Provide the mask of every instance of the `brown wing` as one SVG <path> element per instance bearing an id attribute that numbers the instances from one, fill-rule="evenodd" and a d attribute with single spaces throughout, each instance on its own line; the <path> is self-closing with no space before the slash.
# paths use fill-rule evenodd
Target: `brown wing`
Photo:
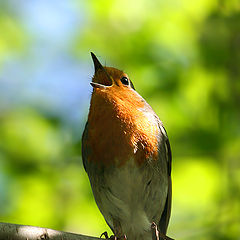
<path id="1" fill-rule="evenodd" d="M 171 213 L 172 192 L 171 170 L 171 166 L 172 158 L 171 150 L 169 140 L 165 129 L 162 124 L 161 122 L 159 127 L 165 138 L 166 157 L 168 172 L 168 192 L 165 205 L 164 210 L 162 214 L 161 218 L 158 225 L 160 232 L 164 235 L 166 235 L 167 230 Z"/>

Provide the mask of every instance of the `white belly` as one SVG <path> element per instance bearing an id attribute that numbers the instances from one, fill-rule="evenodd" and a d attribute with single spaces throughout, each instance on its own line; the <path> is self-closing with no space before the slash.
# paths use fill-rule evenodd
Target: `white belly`
<path id="1" fill-rule="evenodd" d="M 144 237 L 146 239 L 151 238 L 151 225 L 152 221 L 159 222 L 164 206 L 167 193 L 167 184 L 165 176 L 165 171 L 160 171 L 150 167 L 152 164 L 141 168 L 137 168 L 133 161 L 130 161 L 122 167 L 113 170 L 104 175 L 104 185 L 108 187 L 101 189 L 95 189 L 94 194 L 99 208 L 110 226 L 115 229 L 116 222 L 120 225 L 121 233 L 127 235 L 128 239 L 133 240 L 132 236 L 136 237 L 136 233 L 139 233 L 140 239 Z"/>

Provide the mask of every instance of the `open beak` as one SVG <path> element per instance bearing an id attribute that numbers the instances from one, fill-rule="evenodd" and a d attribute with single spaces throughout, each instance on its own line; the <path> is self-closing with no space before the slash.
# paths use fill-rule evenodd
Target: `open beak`
<path id="1" fill-rule="evenodd" d="M 101 64 L 93 52 L 91 52 L 91 56 L 94 64 L 95 72 L 92 82 L 90 84 L 95 88 L 100 88 L 105 89 L 113 84 L 113 81 L 111 77 L 106 70 Z"/>

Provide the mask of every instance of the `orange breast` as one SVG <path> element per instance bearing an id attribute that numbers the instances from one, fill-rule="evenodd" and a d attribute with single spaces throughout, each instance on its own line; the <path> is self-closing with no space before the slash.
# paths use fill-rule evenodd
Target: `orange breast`
<path id="1" fill-rule="evenodd" d="M 96 89 L 92 96 L 91 104 L 88 121 L 88 136 L 87 143 L 91 148 L 89 160 L 101 165 L 111 165 L 115 164 L 122 166 L 128 159 L 134 159 L 139 166 L 146 160 L 150 158 L 157 159 L 158 153 L 158 138 L 159 130 L 156 119 L 150 115 L 146 115 L 141 109 L 145 108 L 145 103 L 141 97 L 134 91 L 128 92 L 125 95 L 124 92 L 109 92 L 99 91 Z"/>

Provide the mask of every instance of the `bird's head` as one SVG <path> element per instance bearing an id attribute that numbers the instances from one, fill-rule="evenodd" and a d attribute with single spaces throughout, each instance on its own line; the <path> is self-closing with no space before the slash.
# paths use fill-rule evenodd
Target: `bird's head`
<path id="1" fill-rule="evenodd" d="M 144 104 L 143 105 L 144 99 L 136 92 L 132 82 L 126 73 L 122 71 L 112 67 L 104 67 L 93 53 L 91 51 L 91 55 L 93 60 L 95 71 L 91 84 L 93 88 L 93 93 L 92 98 L 99 99 L 103 98 L 109 102 L 115 103 L 119 106 L 123 105 L 124 106 L 141 108 Z"/>
<path id="2" fill-rule="evenodd" d="M 122 71 L 112 67 L 103 67 L 95 55 L 91 51 L 91 55 L 93 60 L 95 71 L 94 77 L 93 78 L 91 84 L 95 89 L 107 90 L 108 89 L 114 91 L 122 91 L 126 91 L 129 89 L 134 89 L 134 87 L 132 83 L 127 74 Z"/>

